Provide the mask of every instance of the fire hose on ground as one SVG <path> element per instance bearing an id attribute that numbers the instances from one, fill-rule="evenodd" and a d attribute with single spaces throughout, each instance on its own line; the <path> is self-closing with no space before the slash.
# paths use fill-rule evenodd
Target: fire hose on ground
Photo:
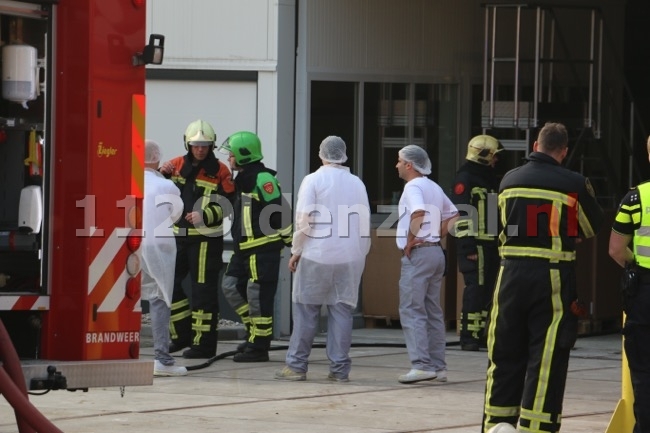
<path id="1" fill-rule="evenodd" d="M 0 322 L 0 392 L 14 409 L 18 428 L 20 433 L 62 433 L 62 431 L 58 428 L 42 414 L 38 410 L 29 400 L 26 385 L 19 358 L 7 331 L 1 319 Z"/>

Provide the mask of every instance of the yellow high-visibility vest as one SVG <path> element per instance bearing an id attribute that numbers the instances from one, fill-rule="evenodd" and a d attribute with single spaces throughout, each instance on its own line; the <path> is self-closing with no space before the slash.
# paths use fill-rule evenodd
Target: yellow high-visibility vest
<path id="1" fill-rule="evenodd" d="M 635 231 L 634 238 L 634 251 L 636 262 L 642 267 L 647 269 L 650 268 L 650 183 L 643 183 L 638 186 L 638 190 L 640 195 L 640 227 Z"/>

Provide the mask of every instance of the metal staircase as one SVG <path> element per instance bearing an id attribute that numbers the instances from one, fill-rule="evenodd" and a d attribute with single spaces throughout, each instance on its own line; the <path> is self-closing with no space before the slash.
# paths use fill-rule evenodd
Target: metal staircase
<path id="1" fill-rule="evenodd" d="M 630 129 L 626 132 L 623 104 L 634 105 L 624 78 L 622 63 L 616 60 L 617 52 L 605 26 L 605 20 L 599 8 L 565 2 L 561 4 L 508 2 L 489 2 L 483 5 L 485 9 L 485 34 L 483 94 L 481 108 L 481 126 L 484 132 L 499 137 L 507 149 L 529 152 L 539 129 L 549 120 L 566 124 L 570 134 L 570 152 L 565 162 L 566 166 L 589 177 L 603 207 L 614 208 L 629 184 L 636 184 L 640 180 L 631 174 L 640 172 L 632 156 L 635 115 L 633 108 L 629 111 Z M 625 168 L 629 168 L 629 177 L 625 179 Z M 608 69 L 602 70 L 604 59 Z"/>

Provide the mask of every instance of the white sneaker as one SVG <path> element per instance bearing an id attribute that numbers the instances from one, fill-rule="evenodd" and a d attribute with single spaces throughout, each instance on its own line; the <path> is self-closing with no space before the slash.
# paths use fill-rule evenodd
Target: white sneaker
<path id="1" fill-rule="evenodd" d="M 407 374 L 401 375 L 399 376 L 398 381 L 401 383 L 414 383 L 422 381 L 427 381 L 436 379 L 437 375 L 435 371 L 427 371 L 415 369 L 411 369 Z"/>
<path id="2" fill-rule="evenodd" d="M 186 367 L 181 366 L 177 366 L 171 365 L 172 366 L 167 366 L 163 364 L 159 361 L 155 359 L 154 368 L 154 376 L 161 377 L 168 376 L 166 377 L 173 376 L 187 376 L 187 371 Z"/>
<path id="3" fill-rule="evenodd" d="M 439 382 L 447 382 L 447 370 L 445 369 L 441 370 L 439 370 L 436 372 L 437 376 L 435 380 Z"/>

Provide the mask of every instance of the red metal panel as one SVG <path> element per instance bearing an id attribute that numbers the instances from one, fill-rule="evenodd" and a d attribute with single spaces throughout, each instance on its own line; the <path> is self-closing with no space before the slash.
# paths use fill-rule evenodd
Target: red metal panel
<path id="1" fill-rule="evenodd" d="M 144 94 L 145 67 L 132 65 L 132 56 L 146 44 L 144 7 L 136 8 L 131 0 L 66 0 L 59 3 L 55 28 L 55 73 L 53 159 L 54 192 L 52 202 L 53 239 L 51 251 L 50 310 L 46 317 L 43 350 L 44 358 L 69 360 L 120 359 L 137 357 L 137 340 L 140 328 L 139 300 L 124 300 L 125 263 L 129 253 L 124 236 L 128 231 L 126 209 L 119 205 L 131 194 L 133 181 L 132 96 Z"/>

